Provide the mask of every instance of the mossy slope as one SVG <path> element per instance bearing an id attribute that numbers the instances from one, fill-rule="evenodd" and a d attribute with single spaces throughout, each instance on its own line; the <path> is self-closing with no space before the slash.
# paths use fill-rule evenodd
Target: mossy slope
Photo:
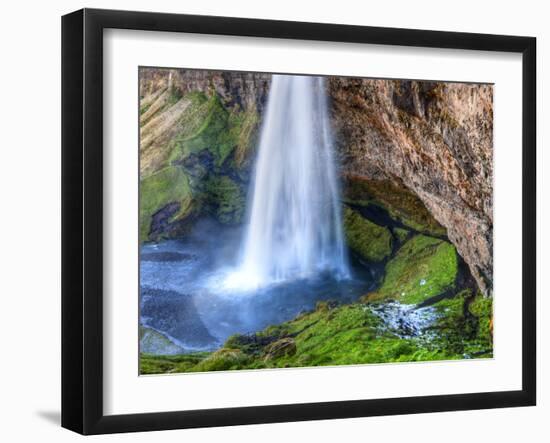
<path id="1" fill-rule="evenodd" d="M 446 229 L 437 222 L 419 198 L 404 186 L 400 186 L 388 180 L 372 180 L 352 175 L 344 177 L 344 202 L 363 207 L 374 206 L 387 211 L 389 216 L 397 223 L 418 232 L 434 236 L 446 236 Z"/>
<path id="2" fill-rule="evenodd" d="M 369 301 L 394 300 L 407 304 L 417 304 L 441 294 L 446 291 L 453 290 L 458 272 L 458 258 L 454 246 L 446 241 L 422 235 L 416 235 L 402 246 L 394 257 L 387 263 L 384 278 L 379 289 L 366 297 Z"/>
<path id="3" fill-rule="evenodd" d="M 391 254 L 392 250 L 392 236 L 390 232 L 387 228 L 375 224 L 367 219 L 362 217 L 359 213 L 345 206 L 343 213 L 343 227 L 347 243 L 350 248 L 363 259 L 372 262 L 378 262 L 383 260 Z"/>
<path id="4" fill-rule="evenodd" d="M 173 166 L 169 166 L 145 178 L 140 181 L 140 241 L 148 240 L 152 216 L 158 211 L 170 203 L 175 202 L 179 203 L 181 209 L 173 216 L 171 221 L 185 218 L 191 211 L 191 206 L 192 195 L 187 176 L 181 168 Z"/>
<path id="5" fill-rule="evenodd" d="M 205 188 L 205 198 L 213 207 L 213 212 L 218 220 L 225 224 L 233 224 L 241 222 L 244 216 L 246 200 L 244 191 L 241 185 L 227 176 L 215 176 L 207 181 Z"/>
<path id="6" fill-rule="evenodd" d="M 183 160 L 190 155 L 207 150 L 213 155 L 215 167 L 220 168 L 233 150 L 241 143 L 245 143 L 240 139 L 245 117 L 242 112 L 230 112 L 224 108 L 219 98 L 216 94 L 209 98 L 199 92 L 192 95 L 194 103 L 184 115 L 180 123 L 182 128 L 169 143 L 171 161 Z"/>
<path id="7" fill-rule="evenodd" d="M 179 204 L 180 209 L 171 218 L 170 223 L 181 221 L 192 214 L 197 215 L 208 213 L 214 216 L 220 223 L 233 224 L 242 221 L 252 153 L 260 117 L 255 109 L 226 109 L 216 93 L 192 92 L 184 95 L 171 88 L 142 99 L 140 127 L 141 133 L 140 159 L 141 165 L 140 198 L 140 242 L 181 234 L 181 229 L 167 229 L 164 233 L 162 225 L 158 226 L 154 236 L 150 235 L 153 216 L 173 204 Z"/>

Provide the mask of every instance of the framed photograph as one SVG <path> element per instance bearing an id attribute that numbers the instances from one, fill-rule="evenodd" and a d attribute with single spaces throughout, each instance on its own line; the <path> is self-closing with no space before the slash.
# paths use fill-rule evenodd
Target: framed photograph
<path id="1" fill-rule="evenodd" d="M 536 253 L 535 38 L 233 18 L 83 9 L 62 18 L 62 270 L 62 426 L 83 434 L 92 434 L 522 406 L 536 404 L 535 271 Z"/>

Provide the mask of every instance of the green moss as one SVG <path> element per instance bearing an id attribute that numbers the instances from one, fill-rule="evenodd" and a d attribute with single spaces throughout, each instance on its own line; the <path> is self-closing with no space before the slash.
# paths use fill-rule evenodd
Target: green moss
<path id="1" fill-rule="evenodd" d="M 347 243 L 352 250 L 366 260 L 374 262 L 378 262 L 383 260 L 391 254 L 392 250 L 392 236 L 390 232 L 387 228 L 379 226 L 362 217 L 358 212 L 346 207 L 343 213 L 343 225 Z"/>
<path id="2" fill-rule="evenodd" d="M 303 315 L 275 330 L 281 334 L 272 335 L 273 329 L 269 328 L 256 335 L 255 343 L 262 342 L 262 338 L 269 337 L 276 343 L 283 337 L 292 337 L 296 345 L 296 352 L 291 355 L 283 355 L 267 360 L 263 357 L 269 348 L 269 344 L 254 348 L 242 344 L 239 350 L 250 355 L 251 359 L 246 364 L 246 368 L 318 366 L 428 360 L 459 358 L 444 351 L 427 347 L 418 340 L 413 339 L 409 340 L 402 339 L 390 332 L 381 330 L 381 320 L 373 314 L 367 305 L 359 303 L 330 309 L 326 304 L 321 304 L 314 312 Z M 232 339 L 233 346 L 238 346 L 238 335 Z"/>
<path id="3" fill-rule="evenodd" d="M 140 116 L 144 114 L 150 108 L 152 103 L 147 103 L 141 106 L 140 107 Z"/>
<path id="4" fill-rule="evenodd" d="M 394 228 L 393 231 L 394 235 L 395 235 L 400 243 L 401 243 L 405 242 L 408 238 L 410 234 L 410 231 L 400 228 Z"/>
<path id="5" fill-rule="evenodd" d="M 228 176 L 241 177 L 250 166 L 250 153 L 259 119 L 257 111 L 253 109 L 245 111 L 228 111 L 214 92 L 210 98 L 202 92 L 191 92 L 182 97 L 178 89 L 165 91 L 166 102 L 169 107 L 183 99 L 189 103 L 184 107 L 177 123 L 177 129 L 164 144 L 155 148 L 158 152 L 155 158 L 159 159 L 162 153 L 168 153 L 165 160 L 155 163 L 156 172 L 143 176 L 140 185 L 140 242 L 148 239 L 152 215 L 170 203 L 177 202 L 181 204 L 181 210 L 171 221 L 181 220 L 194 209 L 195 213 L 201 208 L 212 209 L 217 219 L 223 223 L 231 224 L 241 222 L 245 212 L 245 191 L 242 185 Z M 186 164 L 185 160 L 192 154 L 200 154 L 204 152 L 209 153 Z"/>
<path id="6" fill-rule="evenodd" d="M 433 306 L 439 314 L 439 318 L 432 328 L 433 332 L 437 332 L 438 342 L 438 346 L 456 354 L 463 355 L 465 351 L 465 344 L 468 339 L 473 338 L 474 333 L 472 319 L 465 317 L 464 312 L 464 308 L 467 298 L 470 294 L 470 290 L 462 290 L 451 298 L 441 300 Z"/>
<path id="7" fill-rule="evenodd" d="M 171 166 L 161 170 L 141 180 L 140 185 L 140 241 L 145 241 L 148 237 L 152 215 L 171 202 L 179 202 L 181 206 L 180 212 L 173 219 L 181 219 L 185 217 L 190 209 L 191 205 L 191 193 L 185 173 L 178 167 Z"/>
<path id="8" fill-rule="evenodd" d="M 487 343 L 492 343 L 493 335 L 492 329 L 493 315 L 493 301 L 492 297 L 485 297 L 479 292 L 474 299 L 469 305 L 469 312 L 478 319 L 478 336 L 481 341 Z"/>
<path id="9" fill-rule="evenodd" d="M 216 94 L 205 101 L 205 96 L 201 93 L 186 97 L 193 101 L 182 116 L 179 124 L 181 129 L 171 142 L 171 148 L 170 161 L 176 161 L 184 159 L 190 154 L 208 150 L 213 156 L 216 167 L 221 167 L 235 148 L 239 145 L 243 123 L 245 119 L 243 113 L 227 111 Z"/>
<path id="10" fill-rule="evenodd" d="M 178 102 L 183 96 L 182 92 L 178 89 L 173 87 L 169 89 L 169 95 L 166 103 L 165 108 L 168 108 L 172 106 Z"/>
<path id="11" fill-rule="evenodd" d="M 140 356 L 140 374 L 144 375 L 151 374 L 170 373 L 187 372 L 210 355 L 206 352 L 200 353 L 184 354 L 169 356 L 160 356 L 141 353 Z"/>
<path id="12" fill-rule="evenodd" d="M 404 186 L 400 185 L 388 180 L 372 180 L 354 176 L 347 176 L 344 181 L 344 200 L 349 203 L 361 206 L 366 206 L 370 204 L 376 205 L 388 211 L 389 215 L 394 219 L 416 231 L 430 235 L 441 236 L 446 234 L 446 229 L 437 222 L 418 197 Z"/>
<path id="13" fill-rule="evenodd" d="M 368 302 L 337 306 L 329 302 L 320 302 L 314 311 L 301 314 L 293 320 L 269 327 L 255 334 L 247 335 L 234 335 L 227 340 L 223 348 L 213 353 L 200 353 L 171 357 L 141 356 L 142 373 L 185 372 L 316 366 L 460 359 L 467 358 L 486 358 L 492 356 L 492 344 L 489 327 L 489 323 L 492 313 L 490 299 L 484 299 L 479 295 L 470 303 L 470 292 L 466 288 L 450 298 L 442 300 L 435 304 L 434 324 L 422 335 L 410 338 L 402 338 L 383 324 Z M 465 306 L 469 306 L 469 314 L 465 316 Z M 273 352 L 275 347 L 281 352 Z"/>
<path id="14" fill-rule="evenodd" d="M 391 332 L 381 328 L 381 320 L 369 310 L 369 305 L 357 303 L 330 309 L 320 309 L 303 315 L 274 329 L 271 327 L 252 336 L 234 336 L 229 339 L 221 350 L 211 354 L 203 354 L 201 359 L 196 355 L 183 356 L 179 359 L 158 357 L 142 356 L 141 363 L 142 371 L 177 372 L 196 372 L 224 370 L 274 368 L 375 363 L 420 361 L 464 358 L 461 354 L 453 353 L 438 344 L 430 345 L 419 339 L 403 339 Z M 290 352 L 272 353 L 270 349 L 282 342 L 291 343 Z"/>
<path id="15" fill-rule="evenodd" d="M 244 191 L 241 185 L 240 185 L 227 176 L 215 176 L 206 182 L 205 190 L 206 198 L 209 204 L 213 206 L 216 218 L 221 222 L 225 224 L 233 224 L 241 222 L 244 216 L 246 200 Z"/>
<path id="16" fill-rule="evenodd" d="M 448 351 L 470 358 L 477 357 L 492 357 L 492 333 L 491 329 L 492 311 L 492 298 L 485 298 L 479 293 L 471 300 L 471 290 L 466 289 L 459 292 L 451 299 L 445 299 L 434 305 L 439 314 L 439 319 L 432 328 L 437 334 L 437 346 Z"/>
<path id="17" fill-rule="evenodd" d="M 422 235 L 417 235 L 409 240 L 400 248 L 395 257 L 390 260 L 386 266 L 386 272 L 381 287 L 375 292 L 368 296 L 368 300 L 379 300 L 392 299 L 408 304 L 416 304 L 453 288 L 455 283 L 458 270 L 458 261 L 456 251 L 453 245 L 445 241 Z"/>
<path id="18" fill-rule="evenodd" d="M 170 152 L 169 163 L 183 159 L 190 152 L 184 151 L 187 142 L 200 135 L 200 132 L 204 130 L 211 112 L 211 106 L 208 98 L 204 93 L 196 91 L 185 95 L 185 100 L 188 100 L 189 104 L 179 118 L 178 123 L 178 130 L 175 135 L 168 143 L 168 149 Z"/>
<path id="19" fill-rule="evenodd" d="M 234 167 L 239 172 L 249 168 L 257 138 L 258 128 L 260 121 L 259 114 L 255 108 L 243 112 L 240 116 L 234 118 L 236 124 L 234 124 L 236 134 L 237 144 L 235 151 L 234 162 Z"/>
<path id="20" fill-rule="evenodd" d="M 237 349 L 230 349 L 222 348 L 215 352 L 214 352 L 194 366 L 190 370 L 190 372 L 198 372 L 215 371 L 237 369 L 249 363 L 250 357 Z"/>

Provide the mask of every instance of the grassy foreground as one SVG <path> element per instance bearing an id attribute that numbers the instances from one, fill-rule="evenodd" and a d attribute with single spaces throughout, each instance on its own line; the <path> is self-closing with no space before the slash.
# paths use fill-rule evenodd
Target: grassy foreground
<path id="1" fill-rule="evenodd" d="M 468 291 L 462 291 L 453 298 L 442 300 L 433 306 L 437 319 L 429 331 L 420 337 L 402 338 L 397 332 L 387 328 L 373 310 L 380 304 L 363 302 L 340 306 L 330 302 L 319 303 L 314 311 L 301 315 L 293 320 L 276 326 L 271 326 L 258 333 L 250 335 L 235 335 L 229 338 L 221 349 L 211 353 L 206 352 L 171 356 L 157 356 L 141 354 L 140 369 L 142 374 L 215 371 L 224 370 L 299 367 L 314 366 L 442 360 L 492 357 L 490 316 L 492 311 L 491 300 L 478 295 L 472 299 Z"/>

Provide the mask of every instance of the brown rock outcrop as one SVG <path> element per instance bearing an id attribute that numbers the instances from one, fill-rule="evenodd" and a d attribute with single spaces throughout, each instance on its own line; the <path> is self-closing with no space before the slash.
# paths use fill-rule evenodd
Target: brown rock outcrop
<path id="1" fill-rule="evenodd" d="M 493 170 L 492 157 L 493 129 L 492 85 L 338 78 L 332 77 L 329 83 L 337 147 L 344 173 L 372 180 L 389 180 L 414 192 L 440 224 L 447 228 L 447 234 L 469 267 L 481 290 L 488 295 L 492 293 L 492 248 L 493 218 L 492 185 Z"/>
<path id="2" fill-rule="evenodd" d="M 271 81 L 271 74 L 263 73 L 238 72 L 228 71 L 214 71 L 179 69 L 160 69 L 142 68 L 140 72 L 140 96 L 144 98 L 152 95 L 170 86 L 180 91 L 182 95 L 192 92 L 200 91 L 208 94 L 214 91 L 221 97 L 226 107 L 231 108 L 235 106 L 246 110 L 254 108 L 261 112 L 267 100 L 268 89 Z"/>

